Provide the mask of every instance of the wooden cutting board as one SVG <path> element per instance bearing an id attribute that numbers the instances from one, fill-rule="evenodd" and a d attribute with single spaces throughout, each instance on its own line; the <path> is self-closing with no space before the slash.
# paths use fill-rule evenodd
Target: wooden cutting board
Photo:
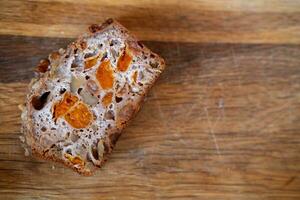
<path id="1" fill-rule="evenodd" d="M 84 0 L 76 2 L 72 0 L 52 1 L 45 0 L 20 1 L 0 1 L 0 199 L 194 199 L 300 199 L 300 0 L 254 0 L 250 1 L 238 0 L 161 1 L 145 0 L 108 1 Z M 65 46 L 86 29 L 89 24 L 100 23 L 108 17 L 116 18 L 153 50 L 165 58 L 168 67 L 150 93 L 142 109 L 121 137 L 113 154 L 104 167 L 91 177 L 83 177 L 60 165 L 29 157 L 25 157 L 19 141 L 20 131 L 20 112 L 16 106 L 24 101 L 27 85 L 33 76 L 32 69 L 41 58 L 45 58 L 50 52 Z"/>

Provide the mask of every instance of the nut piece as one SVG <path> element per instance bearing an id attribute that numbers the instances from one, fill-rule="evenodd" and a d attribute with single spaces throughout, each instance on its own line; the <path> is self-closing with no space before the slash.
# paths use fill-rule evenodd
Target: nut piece
<path id="1" fill-rule="evenodd" d="M 71 83 L 71 91 L 72 93 L 76 93 L 81 86 L 82 88 L 82 86 L 85 82 L 86 81 L 84 77 L 78 76 L 79 77 L 72 76 Z"/>
<path id="2" fill-rule="evenodd" d="M 97 84 L 93 79 L 92 81 L 91 79 L 87 81 L 86 87 L 88 91 L 92 94 L 96 95 L 98 93 L 99 89 Z"/>
<path id="3" fill-rule="evenodd" d="M 87 89 L 86 87 L 85 89 L 84 89 L 80 92 L 80 96 L 82 97 L 83 102 L 87 104 L 93 106 L 91 105 L 96 105 L 98 102 L 98 98 L 92 95 Z"/>

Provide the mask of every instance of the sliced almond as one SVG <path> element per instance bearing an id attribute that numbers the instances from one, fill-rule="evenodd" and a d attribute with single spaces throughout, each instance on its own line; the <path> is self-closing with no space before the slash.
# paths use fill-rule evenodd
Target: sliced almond
<path id="1" fill-rule="evenodd" d="M 80 76 L 76 77 L 77 76 L 72 76 L 71 83 L 71 91 L 72 93 L 76 93 L 81 86 L 81 89 L 86 81 L 84 77 Z"/>

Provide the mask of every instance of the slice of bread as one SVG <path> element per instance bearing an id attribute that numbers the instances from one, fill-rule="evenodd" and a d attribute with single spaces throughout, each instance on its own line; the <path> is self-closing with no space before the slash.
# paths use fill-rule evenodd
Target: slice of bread
<path id="1" fill-rule="evenodd" d="M 50 54 L 48 59 L 42 60 L 36 68 L 37 77 L 32 80 L 29 86 L 29 91 L 22 114 L 22 139 L 30 151 L 35 155 L 45 159 L 61 162 L 80 173 L 86 175 L 91 175 L 96 168 L 102 166 L 107 159 L 120 135 L 122 130 L 139 109 L 145 96 L 165 67 L 164 60 L 144 46 L 121 25 L 113 19 L 109 19 L 101 25 L 93 25 L 89 27 L 89 32 L 80 37 L 66 48 Z"/>

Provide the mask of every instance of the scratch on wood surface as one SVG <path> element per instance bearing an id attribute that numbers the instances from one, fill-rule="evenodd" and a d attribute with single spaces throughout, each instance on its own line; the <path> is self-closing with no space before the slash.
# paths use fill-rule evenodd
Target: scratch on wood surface
<path id="1" fill-rule="evenodd" d="M 235 51 L 233 47 L 230 48 L 231 52 L 234 66 L 235 66 L 238 70 L 240 74 L 240 66 L 238 60 L 237 62 Z M 239 74 L 238 77 L 238 87 L 241 88 L 241 78 Z"/>
<path id="2" fill-rule="evenodd" d="M 204 110 L 206 115 L 209 128 L 210 133 L 213 139 L 216 150 L 218 155 L 221 156 L 220 150 L 219 147 L 216 136 L 215 135 L 214 130 L 214 126 L 212 126 L 212 124 L 210 120 L 209 115 L 207 108 L 208 107 L 204 107 Z M 219 118 L 219 116 L 217 120 L 215 123 L 216 124 Z"/>
<path id="3" fill-rule="evenodd" d="M 181 57 L 180 47 L 179 46 L 178 42 L 176 42 L 176 48 L 177 56 L 180 57 Z"/>
<path id="4" fill-rule="evenodd" d="M 222 83 L 221 82 L 220 86 L 222 93 L 220 98 L 219 99 L 218 104 L 218 108 L 221 110 L 221 114 L 223 119 L 225 118 L 225 108 L 224 104 L 225 106 L 224 97 L 225 99 L 224 91 L 224 87 Z"/>
<path id="5" fill-rule="evenodd" d="M 164 126 L 164 128 L 168 128 L 168 123 L 167 125 L 168 121 L 168 118 L 165 117 L 163 111 L 162 113 L 161 105 L 155 101 L 157 106 L 160 117 L 162 122 Z M 155 91 L 153 89 L 153 95 L 156 100 L 157 98 L 157 96 Z"/>
<path id="6" fill-rule="evenodd" d="M 297 177 L 298 176 L 293 176 L 289 178 L 285 183 L 283 187 L 287 187 L 289 185 L 293 182 L 294 182 L 294 181 Z"/>
<path id="7" fill-rule="evenodd" d="M 182 129 L 177 126 L 172 126 L 169 124 L 169 119 L 170 118 L 166 117 L 161 108 L 161 105 L 158 103 L 156 103 L 159 113 L 160 117 L 164 127 L 166 130 L 170 129 L 171 126 L 175 131 L 177 131 L 173 134 L 180 143 L 184 145 L 189 145 L 182 139 L 181 138 L 181 133 Z M 153 90 L 153 95 L 156 99 L 157 97 L 155 90 L 154 92 Z"/>

